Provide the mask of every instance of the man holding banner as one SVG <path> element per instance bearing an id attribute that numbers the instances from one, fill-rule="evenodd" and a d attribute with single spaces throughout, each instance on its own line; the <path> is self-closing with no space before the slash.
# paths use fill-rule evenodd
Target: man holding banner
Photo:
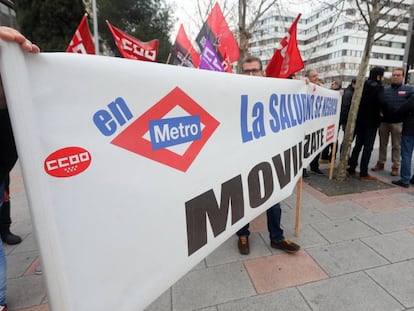
<path id="1" fill-rule="evenodd" d="M 6 94 L 32 214 L 34 232 L 38 242 L 51 309 L 66 311 L 112 310 L 135 311 L 144 309 L 203 259 L 249 222 L 270 208 L 275 212 L 281 208 L 276 204 L 291 195 L 304 167 L 328 144 L 336 139 L 339 114 L 339 95 L 334 91 L 297 80 L 254 78 L 243 75 L 229 75 L 203 70 L 187 69 L 149 62 L 135 62 L 113 57 L 96 57 L 74 53 L 43 53 L 39 55 L 24 53 L 14 44 L 2 41 L 0 62 Z M 155 232 L 142 246 L 137 247 L 137 238 Z M 260 72 L 261 67 L 249 67 L 244 72 L 252 75 Z M 292 114 L 286 114 L 288 107 L 292 107 Z M 259 109 L 262 113 L 258 118 L 255 114 Z"/>
<path id="2" fill-rule="evenodd" d="M 289 253 L 296 253 L 300 248 L 300 246 L 284 237 L 283 232 L 280 226 L 281 218 L 281 210 L 280 203 L 276 203 L 266 211 L 268 231 L 269 231 L 270 244 L 272 248 L 279 249 Z M 265 75 L 260 58 L 253 56 L 247 56 L 242 63 L 242 74 L 247 75 L 251 75 L 259 77 L 264 77 Z M 238 243 L 239 254 L 246 255 L 250 253 L 249 243 L 248 238 L 250 234 L 249 227 L 249 223 L 236 232 L 239 238 Z"/>

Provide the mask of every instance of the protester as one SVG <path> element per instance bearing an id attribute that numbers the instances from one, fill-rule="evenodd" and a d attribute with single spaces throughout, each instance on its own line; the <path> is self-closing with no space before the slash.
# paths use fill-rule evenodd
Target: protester
<path id="1" fill-rule="evenodd" d="M 11 125 L 2 84 L 1 79 L 0 80 L 0 144 L 2 147 L 0 154 L 0 180 L 4 185 L 4 191 L 0 195 L 3 196 L 3 203 L 0 207 L 0 235 L 2 242 L 11 245 L 19 244 L 22 241 L 20 236 L 13 234 L 10 230 L 11 223 L 10 204 L 9 187 L 10 179 L 9 174 L 17 160 L 17 152 L 15 144 Z"/>
<path id="2" fill-rule="evenodd" d="M 2 243 L 0 243 L 0 310 L 5 311 L 7 311 L 7 301 L 6 297 L 7 283 L 7 270 L 6 259 Z M 0 181 L 0 193 L 4 193 L 5 188 L 4 187 L 4 183 Z M 3 203 L 3 198 L 4 197 L 0 196 L 0 207 Z"/>
<path id="3" fill-rule="evenodd" d="M 12 147 L 14 149 L 14 141 L 12 137 L 4 137 L 5 133 L 3 130 L 4 125 L 9 126 L 9 119 L 6 106 L 4 92 L 1 84 L 0 86 L 0 101 L 1 109 L 0 109 L 2 117 L 0 121 L 1 130 L 0 131 L 0 142 L 2 147 L 2 151 L 0 154 L 0 193 L 3 194 L 6 186 L 5 182 L 9 175 L 12 166 L 10 167 L 12 162 L 14 166 L 14 162 L 8 158 L 9 152 L 9 145 L 3 145 L 3 141 L 9 142 L 13 140 Z M 5 26 L 0 26 L 0 39 L 17 42 L 23 51 L 36 53 L 40 51 L 38 47 L 32 43 L 16 30 Z M 7 311 L 6 291 L 7 287 L 7 281 L 6 260 L 2 244 L 0 242 L 0 311 Z M 2 195 L 0 195 L 1 198 L 0 205 L 4 205 L 3 199 Z M 8 154 L 6 158 L 3 157 L 4 154 Z M 6 124 L 4 124 L 4 120 L 6 120 Z M 7 130 L 6 133 L 10 133 Z"/>
<path id="4" fill-rule="evenodd" d="M 267 210 L 267 223 L 270 240 L 270 244 L 272 248 L 279 249 L 289 253 L 296 253 L 300 248 L 300 246 L 289 240 L 284 238 L 283 231 L 280 226 L 281 218 L 281 210 L 280 203 L 277 203 Z M 256 76 L 260 77 L 265 75 L 260 58 L 253 56 L 247 56 L 242 63 L 242 74 Z M 238 238 L 238 247 L 240 254 L 246 255 L 250 253 L 249 240 L 250 231 L 249 230 L 249 223 L 237 232 Z"/>
<path id="5" fill-rule="evenodd" d="M 325 147 L 321 153 L 321 157 L 320 158 L 319 163 L 328 163 L 331 161 L 333 150 L 333 143 L 330 143 L 329 145 Z M 340 91 L 342 90 L 341 85 L 341 83 L 335 80 L 333 80 L 331 84 L 330 89 L 338 91 Z"/>
<path id="6" fill-rule="evenodd" d="M 356 84 L 356 80 L 357 79 L 353 78 L 350 84 L 345 88 L 344 93 L 342 97 L 341 109 L 340 113 L 339 128 L 343 130 L 344 134 L 345 133 L 347 124 L 348 116 L 352 101 L 352 99 L 354 92 Z M 340 148 L 340 152 L 342 152 L 343 146 L 343 141 Z"/>
<path id="7" fill-rule="evenodd" d="M 379 171 L 384 170 L 384 165 L 386 161 L 389 137 L 391 134 L 392 154 L 391 152 L 392 160 L 392 165 L 391 176 L 398 176 L 400 164 L 401 144 L 402 122 L 401 117 L 396 113 L 398 110 L 414 92 L 414 87 L 404 84 L 403 85 L 404 77 L 404 68 L 396 68 L 392 71 L 391 86 L 384 88 L 384 99 L 385 105 L 383 113 L 383 117 L 379 129 L 380 144 L 379 151 L 379 158 L 376 164 L 372 169 L 372 171 Z"/>
<path id="8" fill-rule="evenodd" d="M 368 174 L 368 166 L 375 141 L 376 133 L 381 121 L 382 95 L 383 97 L 384 88 L 382 84 L 384 77 L 384 68 L 380 67 L 375 67 L 371 69 L 367 82 L 365 81 L 362 94 L 357 117 L 355 127 L 355 145 L 352 151 L 349 161 L 348 173 L 353 176 L 356 172 L 355 170 L 358 164 L 359 155 L 363 147 L 360 165 L 360 180 L 365 181 L 372 181 L 377 180 L 377 178 Z"/>
<path id="9" fill-rule="evenodd" d="M 311 82 L 318 85 L 322 85 L 321 81 L 319 78 L 318 73 L 315 69 L 310 69 L 306 71 L 305 77 Z M 314 173 L 319 175 L 323 175 L 324 173 L 320 170 L 319 166 L 319 162 L 320 154 L 317 154 L 310 164 L 310 170 Z M 303 174 L 304 177 L 308 177 L 305 175 L 308 175 L 306 169 L 304 169 Z"/>
<path id="10" fill-rule="evenodd" d="M 352 99 L 354 92 L 356 84 L 356 80 L 357 79 L 353 78 L 350 84 L 345 88 L 344 93 L 342 99 L 340 116 L 339 125 L 342 130 L 345 131 L 349 112 L 352 101 Z"/>
<path id="11" fill-rule="evenodd" d="M 410 183 L 414 185 L 414 176 L 411 176 L 411 167 L 412 157 L 414 146 L 414 95 L 411 95 L 407 102 L 401 106 L 397 112 L 403 120 L 402 126 L 401 147 L 401 164 L 400 179 L 392 182 L 394 184 L 403 187 L 408 188 Z"/>

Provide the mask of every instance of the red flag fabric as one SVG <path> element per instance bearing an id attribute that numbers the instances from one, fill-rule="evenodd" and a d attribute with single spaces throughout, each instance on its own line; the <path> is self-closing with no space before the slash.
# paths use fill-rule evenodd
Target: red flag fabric
<path id="1" fill-rule="evenodd" d="M 224 71 L 230 73 L 234 72 L 232 70 L 232 69 L 230 60 L 227 54 L 227 50 L 223 56 L 222 66 Z"/>
<path id="2" fill-rule="evenodd" d="M 113 26 L 107 21 L 106 22 L 114 38 L 117 47 L 119 51 L 124 58 L 139 60 L 155 62 L 157 60 L 158 52 L 158 46 L 159 42 L 157 38 L 148 42 L 143 42 L 123 32 L 117 28 Z"/>
<path id="3" fill-rule="evenodd" d="M 178 65 L 188 67 L 193 67 L 197 68 L 199 65 L 199 61 L 200 57 L 188 38 L 186 33 L 182 24 L 181 23 L 174 45 L 172 46 L 171 57 L 171 64 Z"/>
<path id="4" fill-rule="evenodd" d="M 301 14 L 299 14 L 293 22 L 284 38 L 283 37 L 276 49 L 274 54 L 272 58 L 268 64 L 265 71 L 266 71 L 266 77 L 286 78 L 298 71 L 304 68 L 304 64 L 297 44 L 297 24 L 300 18 Z"/>
<path id="5" fill-rule="evenodd" d="M 240 54 L 238 44 L 225 19 L 220 7 L 217 1 L 213 8 L 196 39 L 196 40 L 200 47 L 200 50 L 203 50 L 206 38 L 215 46 L 219 53 L 222 60 L 224 59 L 224 56 L 227 52 L 228 58 L 231 62 L 237 61 L 240 57 Z"/>
<path id="6" fill-rule="evenodd" d="M 87 14 L 85 14 L 80 23 L 70 43 L 66 50 L 66 52 L 86 54 L 95 54 L 95 48 L 93 40 L 90 32 L 88 23 L 87 18 Z"/>

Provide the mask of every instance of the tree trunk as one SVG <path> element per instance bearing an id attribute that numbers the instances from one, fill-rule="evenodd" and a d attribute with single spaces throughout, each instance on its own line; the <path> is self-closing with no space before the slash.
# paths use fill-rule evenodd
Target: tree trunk
<path id="1" fill-rule="evenodd" d="M 344 181 L 347 175 L 346 169 L 348 164 L 348 160 L 354 135 L 355 125 L 357 116 L 365 79 L 365 75 L 368 68 L 371 52 L 374 41 L 374 37 L 377 31 L 377 24 L 379 17 L 381 6 L 379 1 L 373 1 L 372 10 L 369 21 L 367 38 L 361 61 L 361 65 L 358 72 L 357 81 L 351 104 L 344 136 L 343 147 L 340 157 L 340 161 L 338 166 L 336 179 L 339 181 Z"/>
<path id="2" fill-rule="evenodd" d="M 248 36 L 249 38 L 248 32 L 246 28 L 246 16 L 247 4 L 247 0 L 239 0 L 238 10 L 239 14 L 238 28 L 239 32 L 239 42 L 240 58 L 238 62 L 237 69 L 238 72 L 241 72 L 241 67 L 242 61 L 247 54 L 248 50 Z"/>

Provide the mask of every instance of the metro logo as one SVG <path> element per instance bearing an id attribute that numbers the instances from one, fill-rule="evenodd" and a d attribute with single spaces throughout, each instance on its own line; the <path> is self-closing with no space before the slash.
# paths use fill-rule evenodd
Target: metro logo
<path id="1" fill-rule="evenodd" d="M 176 87 L 152 107 L 130 125 L 111 141 L 111 143 L 125 149 L 153 160 L 184 172 L 188 169 L 219 124 L 220 123 L 178 87 Z M 172 151 L 166 148 L 185 143 L 190 141 L 191 143 L 182 155 Z M 178 107 L 185 111 L 188 115 L 178 117 L 168 118 L 167 114 Z M 150 135 L 150 141 L 145 136 L 148 132 Z"/>
<path id="2" fill-rule="evenodd" d="M 58 150 L 54 152 L 47 157 L 44 162 L 44 168 L 46 172 L 50 175 L 54 177 L 71 177 L 77 175 L 86 170 L 89 166 L 91 162 L 91 157 L 90 153 L 86 150 L 80 147 L 66 147 Z"/>
<path id="3" fill-rule="evenodd" d="M 201 138 L 201 131 L 200 116 L 190 116 L 188 117 L 172 118 L 168 119 L 156 120 L 152 120 L 149 125 L 150 129 L 151 140 L 153 149 L 156 150 L 164 148 L 170 146 L 176 145 L 196 140 Z"/>

